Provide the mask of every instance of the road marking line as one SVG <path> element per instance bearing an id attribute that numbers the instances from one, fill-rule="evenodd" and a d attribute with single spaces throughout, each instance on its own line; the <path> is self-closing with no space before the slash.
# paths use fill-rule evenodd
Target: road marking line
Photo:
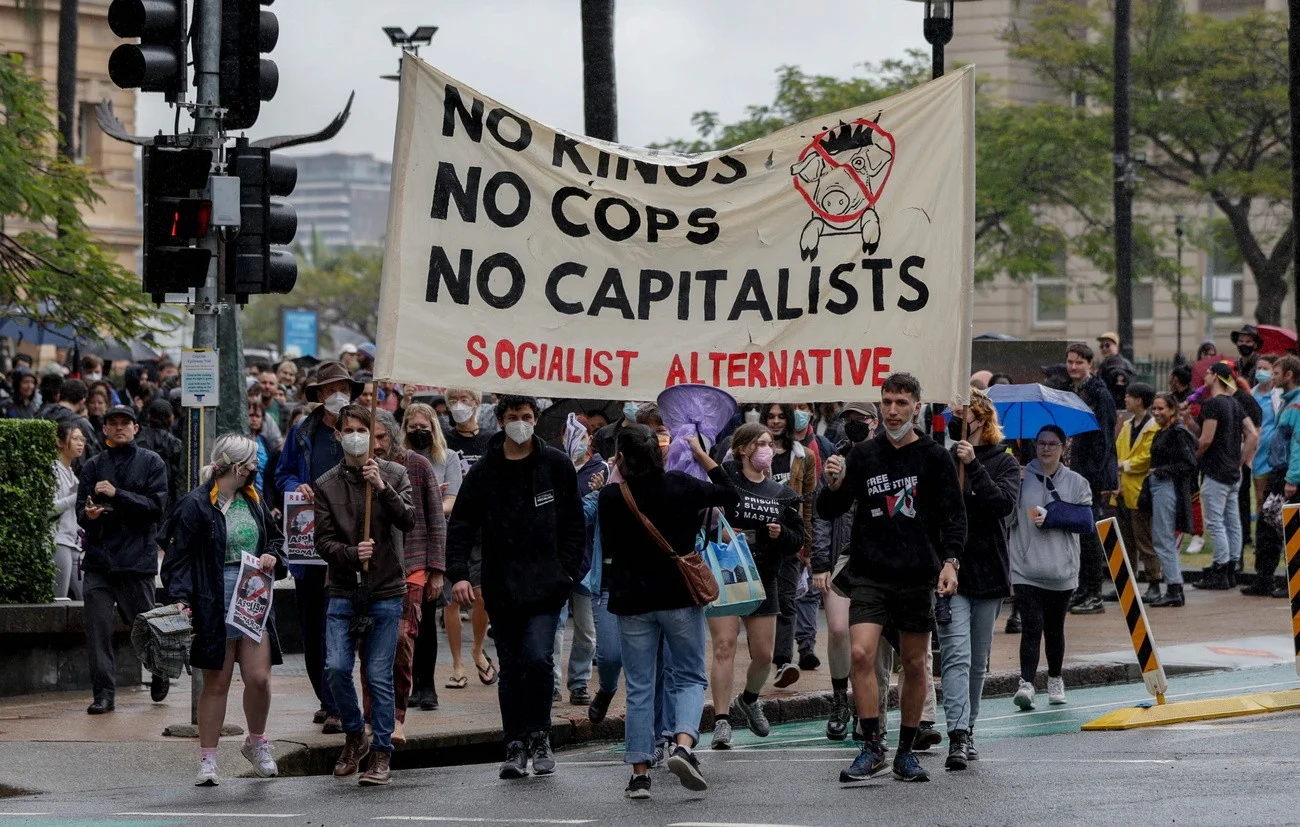
<path id="1" fill-rule="evenodd" d="M 249 819 L 272 818 L 300 818 L 306 814 L 280 813 L 223 813 L 201 812 L 141 812 L 120 812 L 112 815 L 120 816 L 184 817 L 189 818 L 234 818 Z"/>
<path id="2" fill-rule="evenodd" d="M 470 817 L 436 816 L 380 816 L 371 820 L 386 820 L 472 823 L 511 824 L 537 824 L 576 825 L 594 823 L 596 819 L 574 819 L 506 818 Z"/>
<path id="3" fill-rule="evenodd" d="M 807 827 L 803 825 L 769 824 L 760 823 L 738 822 L 733 823 L 727 822 L 676 822 L 668 825 L 668 827 Z"/>

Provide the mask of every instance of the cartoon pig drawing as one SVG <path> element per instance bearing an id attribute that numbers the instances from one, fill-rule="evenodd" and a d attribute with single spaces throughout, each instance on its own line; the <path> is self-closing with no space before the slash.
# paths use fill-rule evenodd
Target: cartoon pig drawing
<path id="1" fill-rule="evenodd" d="M 873 254 L 879 245 L 881 233 L 879 216 L 874 207 L 887 180 L 894 156 L 894 139 L 873 121 L 860 119 L 819 134 L 791 168 L 794 184 L 812 209 L 812 216 L 803 229 L 800 239 L 801 259 L 810 261 L 816 259 L 820 238 L 824 235 L 861 234 L 863 252 Z"/>

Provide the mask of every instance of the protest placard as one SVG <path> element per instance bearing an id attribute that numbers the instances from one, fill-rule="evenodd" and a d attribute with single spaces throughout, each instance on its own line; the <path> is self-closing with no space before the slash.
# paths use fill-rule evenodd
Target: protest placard
<path id="1" fill-rule="evenodd" d="M 864 398 L 895 370 L 916 374 L 928 401 L 963 399 L 968 387 L 974 264 L 974 70 L 970 66 L 891 98 L 786 128 L 733 149 L 692 156 L 616 145 L 558 131 L 505 106 L 408 54 L 404 57 L 374 375 L 401 381 L 560 397 L 652 399 L 666 386 L 689 383 L 713 384 L 745 402 Z"/>
<path id="2" fill-rule="evenodd" d="M 256 642 L 261 641 L 270 614 L 273 592 L 273 575 L 262 572 L 259 557 L 244 553 L 242 557 L 240 570 L 227 612 L 226 623 L 242 631 L 245 636 Z"/>
<path id="3" fill-rule="evenodd" d="M 314 538 L 314 505 L 308 499 L 306 495 L 295 492 L 287 492 L 284 500 L 283 530 L 285 541 L 284 551 L 288 563 L 326 565 L 316 552 Z"/>

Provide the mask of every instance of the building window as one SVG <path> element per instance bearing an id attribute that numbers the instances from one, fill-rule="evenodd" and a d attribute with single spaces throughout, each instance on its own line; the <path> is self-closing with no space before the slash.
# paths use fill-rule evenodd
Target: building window
<path id="1" fill-rule="evenodd" d="M 1032 285 L 1033 292 L 1034 324 L 1039 325 L 1063 324 L 1066 320 L 1068 303 L 1067 288 L 1064 279 L 1035 276 Z"/>
<path id="2" fill-rule="evenodd" d="M 79 104 L 76 156 L 79 162 L 95 169 L 101 169 L 103 165 L 103 140 L 104 134 L 96 121 L 96 110 L 97 104 L 83 102 Z"/>
<path id="3" fill-rule="evenodd" d="M 1151 321 L 1154 317 L 1155 292 L 1153 283 L 1149 280 L 1144 280 L 1133 283 L 1133 317 L 1135 321 Z"/>
<path id="4" fill-rule="evenodd" d="M 1208 256 L 1207 268 L 1210 282 L 1210 294 L 1209 298 L 1213 311 L 1217 316 L 1239 318 L 1244 314 L 1244 261 L 1236 245 L 1221 243 L 1214 245 Z"/>

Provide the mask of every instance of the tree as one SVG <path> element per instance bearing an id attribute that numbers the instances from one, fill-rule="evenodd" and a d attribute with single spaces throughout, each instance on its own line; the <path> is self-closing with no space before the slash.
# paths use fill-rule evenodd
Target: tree
<path id="1" fill-rule="evenodd" d="M 1279 324 L 1295 242 L 1290 197 L 1287 36 L 1286 19 L 1281 15 L 1256 11 L 1227 18 L 1186 14 L 1175 0 L 1136 0 L 1133 13 L 1132 98 L 1134 149 L 1147 145 L 1146 182 L 1138 196 L 1149 202 L 1183 204 L 1208 200 L 1215 206 L 1258 287 L 1257 322 Z M 1088 101 L 1080 120 L 1109 127 L 1114 82 L 1109 11 L 1103 1 L 1045 0 L 1034 8 L 1026 25 L 1006 32 L 1013 56 L 1027 61 L 1066 99 L 1077 95 Z"/>
<path id="2" fill-rule="evenodd" d="M 614 0 L 581 0 L 581 22 L 583 58 L 584 129 L 588 136 L 612 142 L 617 140 L 617 117 L 614 40 Z"/>
<path id="3" fill-rule="evenodd" d="M 40 80 L 26 71 L 19 56 L 0 56 L 0 212 L 0 216 L 19 220 L 32 228 L 13 233 L 0 224 L 0 316 L 18 316 L 55 326 L 70 326 L 83 333 L 123 339 L 158 330 L 163 323 L 147 301 L 135 276 L 118 264 L 91 236 L 81 213 L 101 201 L 95 190 L 103 182 L 54 149 L 60 137 Z"/>
<path id="4" fill-rule="evenodd" d="M 329 251 L 314 232 L 308 247 L 297 249 L 300 271 L 294 291 L 287 295 L 259 295 L 252 298 L 242 317 L 244 340 L 250 344 L 274 344 L 280 341 L 280 310 L 299 308 L 317 310 L 321 329 L 339 325 L 373 342 L 377 335 L 380 279 L 383 265 L 383 250 L 377 247 Z"/>

